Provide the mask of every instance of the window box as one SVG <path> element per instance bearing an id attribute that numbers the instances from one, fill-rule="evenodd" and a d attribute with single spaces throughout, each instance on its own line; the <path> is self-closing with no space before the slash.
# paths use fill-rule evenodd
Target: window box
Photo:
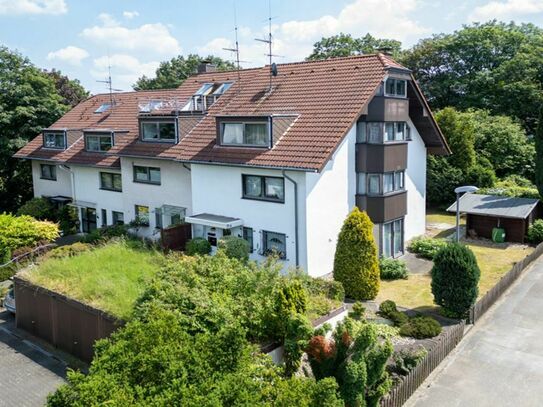
<path id="1" fill-rule="evenodd" d="M 89 132 L 84 134 L 85 142 L 85 147 L 87 151 L 96 152 L 105 152 L 111 149 L 113 145 L 113 133 L 97 133 L 99 132 L 93 133 Z"/>
<path id="2" fill-rule="evenodd" d="M 144 183 L 157 185 L 161 185 L 161 171 L 159 167 L 152 167 L 140 166 L 134 165 L 133 170 L 134 168 L 134 182 L 140 183 Z"/>
<path id="3" fill-rule="evenodd" d="M 46 180 L 50 180 L 55 181 L 57 180 L 56 169 L 56 165 L 44 164 L 40 164 L 40 178 Z"/>
<path id="4" fill-rule="evenodd" d="M 100 189 L 105 190 L 118 192 L 122 192 L 122 181 L 121 174 L 115 173 L 100 172 Z"/>
<path id="5" fill-rule="evenodd" d="M 284 203 L 284 179 L 280 177 L 261 176 L 244 174 L 242 176 L 242 181 L 243 199 L 249 199 Z"/>
<path id="6" fill-rule="evenodd" d="M 140 120 L 140 133 L 142 141 L 159 142 L 175 143 L 177 139 L 177 128 L 175 120 Z"/>
<path id="7" fill-rule="evenodd" d="M 66 149 L 67 142 L 66 137 L 66 133 L 63 131 L 56 132 L 48 131 L 43 131 L 43 147 L 49 149 L 55 149 L 62 150 Z"/>
<path id="8" fill-rule="evenodd" d="M 135 205 L 135 223 L 140 226 L 146 226 L 146 227 L 150 225 L 150 214 L 149 207 L 147 206 L 139 205 Z"/>

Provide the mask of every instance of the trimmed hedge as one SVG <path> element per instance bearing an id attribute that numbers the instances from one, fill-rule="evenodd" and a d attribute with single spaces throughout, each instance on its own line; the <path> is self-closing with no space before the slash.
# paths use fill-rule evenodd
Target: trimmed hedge
<path id="1" fill-rule="evenodd" d="M 357 300 L 367 300 L 374 299 L 378 294 L 380 283 L 377 250 L 373 235 L 373 224 L 367 214 L 355 207 L 348 216 L 343 225 L 339 235 L 335 253 L 333 274 L 334 279 L 342 283 L 347 297 Z"/>
<path id="2" fill-rule="evenodd" d="M 461 244 L 455 243 L 450 243 L 438 252 L 434 260 L 434 265 L 431 271 L 432 280 L 431 285 L 435 303 L 443 307 L 446 315 L 453 317 L 458 317 L 462 318 L 466 316 L 469 309 L 476 301 L 478 294 L 478 285 L 480 276 L 480 272 L 475 255 L 469 248 Z"/>
<path id="3" fill-rule="evenodd" d="M 211 251 L 211 245 L 206 239 L 202 238 L 194 238 L 187 241 L 185 250 L 186 254 L 191 256 L 194 255 L 208 255 Z"/>

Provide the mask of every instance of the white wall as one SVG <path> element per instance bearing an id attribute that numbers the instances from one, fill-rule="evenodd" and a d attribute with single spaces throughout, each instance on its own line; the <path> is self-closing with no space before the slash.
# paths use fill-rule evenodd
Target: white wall
<path id="1" fill-rule="evenodd" d="M 426 199 L 426 157 L 427 151 L 424 143 L 413 123 L 409 122 L 412 140 L 408 143 L 408 161 L 405 176 L 405 183 L 407 191 L 407 215 L 405 216 L 404 237 L 406 242 L 414 237 L 421 235 L 425 233 Z"/>
<path id="2" fill-rule="evenodd" d="M 182 164 L 170 161 L 162 160 L 127 158 L 122 157 L 121 162 L 123 191 L 122 196 L 122 204 L 126 224 L 135 219 L 135 205 L 141 205 L 150 207 L 150 227 L 145 227 L 140 229 L 140 234 L 150 237 L 158 238 L 160 236 L 155 229 L 155 208 L 159 208 L 165 205 L 184 207 L 188 216 L 192 213 L 191 172 L 186 168 Z M 157 185 L 134 182 L 133 169 L 133 165 L 157 167 L 161 168 L 161 185 Z"/>
<path id="3" fill-rule="evenodd" d="M 285 268 L 296 266 L 295 245 L 294 197 L 294 186 L 289 180 L 285 179 L 285 203 L 279 203 L 246 199 L 242 199 L 242 174 L 275 176 L 282 177 L 281 171 L 263 169 L 193 164 L 191 168 L 193 205 L 192 210 L 193 214 L 206 213 L 243 219 L 244 227 L 251 227 L 253 231 L 254 251 L 250 257 L 255 260 L 260 260 L 264 258 L 258 254 L 261 249 L 262 231 L 267 231 L 287 234 Z M 299 204 L 303 207 L 305 192 L 305 173 L 287 170 L 287 174 L 298 182 Z M 300 254 L 304 251 L 305 244 L 304 219 L 304 211 L 301 207 L 299 215 L 300 234 L 299 239 Z M 299 262 L 302 268 L 306 269 L 305 255 L 300 255 Z"/>
<path id="4" fill-rule="evenodd" d="M 36 197 L 47 196 L 55 196 L 59 195 L 68 197 L 72 197 L 71 184 L 71 177 L 69 172 L 62 170 L 57 164 L 56 167 L 57 181 L 51 180 L 41 179 L 41 175 L 40 164 L 52 164 L 51 162 L 32 160 L 32 172 L 34 196 Z"/>
<path id="5" fill-rule="evenodd" d="M 333 272 L 333 264 L 338 234 L 346 217 L 355 205 L 356 185 L 355 160 L 356 126 L 353 126 L 321 173 L 307 173 L 307 180 L 307 227 L 307 270 L 311 276 L 321 276 Z"/>

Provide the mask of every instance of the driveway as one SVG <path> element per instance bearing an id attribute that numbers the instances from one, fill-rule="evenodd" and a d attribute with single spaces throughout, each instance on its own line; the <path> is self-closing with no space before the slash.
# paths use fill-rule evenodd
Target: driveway
<path id="1" fill-rule="evenodd" d="M 19 335 L 14 328 L 14 317 L 0 307 L 0 407 L 9 406 L 43 406 L 49 393 L 53 391 L 63 383 L 66 368 L 64 363 L 30 341 L 24 336 Z"/>
<path id="2" fill-rule="evenodd" d="M 526 407 L 543 405 L 543 257 L 533 264 L 504 296 L 491 309 L 466 336 L 459 345 L 408 401 L 405 406 L 409 407 L 486 406 L 510 406 L 514 405 Z"/>

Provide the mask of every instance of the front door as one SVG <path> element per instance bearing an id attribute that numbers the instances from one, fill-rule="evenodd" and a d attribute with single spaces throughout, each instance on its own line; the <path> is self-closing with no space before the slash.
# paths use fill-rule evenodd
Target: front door
<path id="1" fill-rule="evenodd" d="M 96 209 L 94 208 L 90 208 L 86 207 L 88 208 L 81 208 L 81 212 L 82 230 L 83 233 L 89 233 L 97 229 L 96 216 Z"/>

